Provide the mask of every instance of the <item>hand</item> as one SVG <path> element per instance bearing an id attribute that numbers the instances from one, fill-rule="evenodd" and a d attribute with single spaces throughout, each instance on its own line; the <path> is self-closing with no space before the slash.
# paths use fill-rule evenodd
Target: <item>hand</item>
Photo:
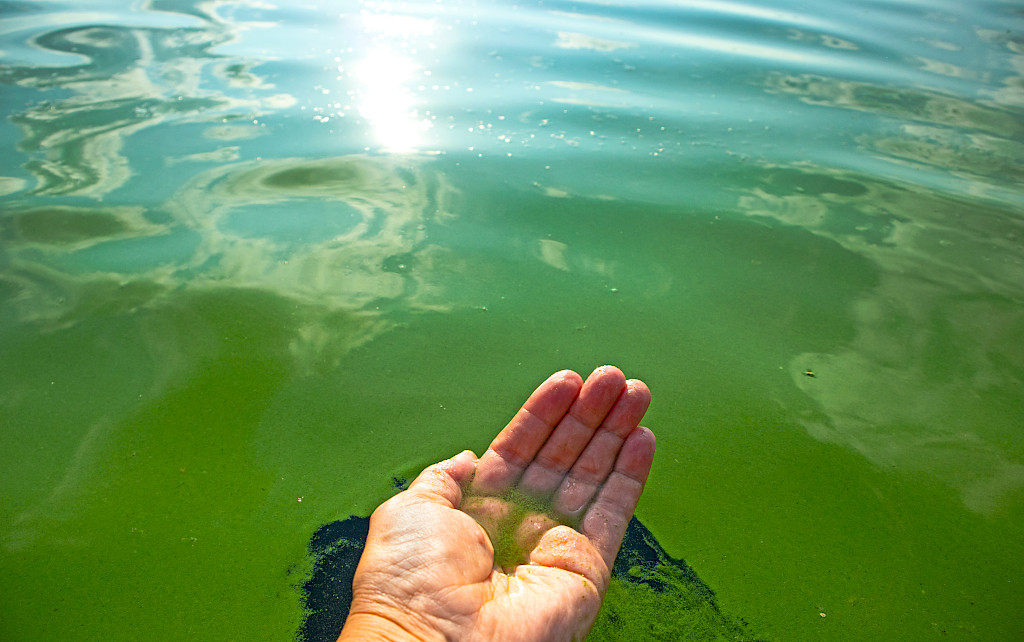
<path id="1" fill-rule="evenodd" d="M 654 433 L 638 425 L 650 402 L 650 393 L 642 381 L 627 380 L 616 367 L 598 368 L 585 382 L 571 370 L 554 374 L 539 387 L 479 459 L 469 450 L 424 470 L 405 491 L 389 499 L 372 514 L 366 545 L 353 582 L 353 602 L 340 640 L 371 639 L 408 640 L 474 639 L 524 641 L 582 639 L 592 626 L 609 580 L 610 570 L 650 470 L 655 447 Z"/>

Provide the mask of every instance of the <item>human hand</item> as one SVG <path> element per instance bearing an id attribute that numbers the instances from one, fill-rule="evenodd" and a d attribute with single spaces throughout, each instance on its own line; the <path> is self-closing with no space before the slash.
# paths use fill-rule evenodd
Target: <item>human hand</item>
<path id="1" fill-rule="evenodd" d="M 380 506 L 371 517 L 369 534 L 353 583 L 353 602 L 340 640 L 371 639 L 407 640 L 472 639 L 536 641 L 582 639 L 592 626 L 609 580 L 610 570 L 650 469 L 655 447 L 654 433 L 638 425 L 650 402 L 650 393 L 642 381 L 627 380 L 616 367 L 598 368 L 584 383 L 574 371 L 558 372 L 540 385 L 479 460 L 470 450 L 424 470 L 409 487 Z"/>

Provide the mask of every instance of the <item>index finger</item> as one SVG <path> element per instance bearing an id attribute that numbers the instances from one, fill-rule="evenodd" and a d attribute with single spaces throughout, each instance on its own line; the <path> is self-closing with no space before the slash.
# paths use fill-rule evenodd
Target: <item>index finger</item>
<path id="1" fill-rule="evenodd" d="M 472 486 L 473 491 L 484 494 L 501 492 L 515 484 L 525 469 L 529 465 L 557 425 L 565 415 L 579 394 L 583 384 L 582 377 L 570 370 L 563 370 L 552 375 L 535 390 L 514 417 L 495 438 L 478 463 Z"/>

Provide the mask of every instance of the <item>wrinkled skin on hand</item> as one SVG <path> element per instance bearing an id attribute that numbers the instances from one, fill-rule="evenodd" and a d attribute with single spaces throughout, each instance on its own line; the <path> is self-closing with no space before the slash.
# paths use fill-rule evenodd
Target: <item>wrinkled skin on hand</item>
<path id="1" fill-rule="evenodd" d="M 577 373 L 562 370 L 543 382 L 480 458 L 468 450 L 424 470 L 407 489 L 381 505 L 372 515 L 366 545 L 353 581 L 353 603 L 340 640 L 373 639 L 406 640 L 582 640 L 595 620 L 624 533 L 645 484 L 654 455 L 654 434 L 638 425 L 650 402 L 650 393 L 642 381 L 627 380 L 617 368 L 604 365 L 583 382 Z"/>

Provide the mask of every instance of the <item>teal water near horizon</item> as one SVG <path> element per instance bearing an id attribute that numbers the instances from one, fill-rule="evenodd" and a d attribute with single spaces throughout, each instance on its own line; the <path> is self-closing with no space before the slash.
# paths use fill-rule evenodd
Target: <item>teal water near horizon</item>
<path id="1" fill-rule="evenodd" d="M 293 639 L 300 627 L 308 539 L 325 522 L 368 513 L 420 468 L 469 446 L 479 453 L 536 384 L 556 369 L 615 364 L 653 389 L 647 424 L 658 434 L 658 457 L 637 514 L 670 555 L 684 559 L 714 592 L 719 610 L 762 640 L 1018 640 L 1024 637 L 1024 135 L 1024 7 L 1010 1 L 693 2 L 336 2 L 39 0 L 0 3 L 0 501 L 0 639 Z"/>

